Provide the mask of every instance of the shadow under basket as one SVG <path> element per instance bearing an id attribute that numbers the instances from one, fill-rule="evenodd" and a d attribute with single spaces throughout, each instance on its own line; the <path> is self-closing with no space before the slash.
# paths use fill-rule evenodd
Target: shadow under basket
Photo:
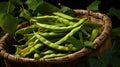
<path id="1" fill-rule="evenodd" d="M 66 56 L 54 58 L 48 59 L 37 59 L 29 58 L 17 57 L 12 54 L 15 50 L 14 50 L 15 48 L 10 45 L 13 45 L 13 41 L 14 42 L 12 38 L 11 38 L 7 32 L 0 40 L 0 57 L 4 58 L 6 66 L 7 67 L 76 67 L 77 63 L 78 63 L 84 59 L 82 58 L 85 58 L 89 56 L 94 55 L 97 53 L 98 54 L 102 54 L 103 51 L 110 49 L 110 43 L 111 45 L 110 36 L 110 32 L 112 27 L 112 23 L 110 19 L 107 15 L 97 12 L 87 11 L 89 10 L 74 9 L 76 10 L 74 10 L 77 15 L 81 17 L 85 17 L 89 19 L 91 21 L 97 23 L 104 25 L 103 26 L 100 31 L 101 31 L 101 33 L 93 42 L 93 43 L 97 48 L 98 49 L 94 50 L 90 48 L 85 47 L 78 51 L 71 54 L 66 55 Z"/>

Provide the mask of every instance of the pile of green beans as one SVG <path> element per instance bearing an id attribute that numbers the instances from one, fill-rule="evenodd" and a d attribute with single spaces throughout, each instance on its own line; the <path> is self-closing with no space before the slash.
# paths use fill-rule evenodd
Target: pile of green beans
<path id="1" fill-rule="evenodd" d="M 55 12 L 51 15 L 47 15 L 34 17 L 30 19 L 30 25 L 28 26 L 17 30 L 15 34 L 20 34 L 24 37 L 20 39 L 19 38 L 18 43 L 25 40 L 25 43 L 16 44 L 15 46 L 17 50 L 16 49 L 15 55 L 17 56 L 33 58 L 37 59 L 42 58 L 46 59 L 49 58 L 59 57 L 64 56 L 79 50 L 84 47 L 86 47 L 86 45 L 82 42 L 87 41 L 91 41 L 91 42 L 100 34 L 99 29 L 99 28 L 103 26 L 101 24 L 89 23 L 90 21 L 86 18 L 71 17 L 71 16 L 64 14 L 60 12 Z M 73 43 L 75 42 L 70 42 L 73 40 L 69 38 L 73 38 L 76 43 L 78 42 L 78 44 Z M 75 46 L 80 46 L 80 48 L 79 48 Z M 87 46 L 89 46 L 88 43 Z M 90 46 L 91 48 L 91 45 Z"/>

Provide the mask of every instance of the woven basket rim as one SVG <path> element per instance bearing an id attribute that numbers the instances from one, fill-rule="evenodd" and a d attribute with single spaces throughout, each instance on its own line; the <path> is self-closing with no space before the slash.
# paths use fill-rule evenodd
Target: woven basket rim
<path id="1" fill-rule="evenodd" d="M 0 56 L 11 61 L 16 62 L 16 61 L 19 62 L 35 62 L 39 63 L 37 62 L 42 63 L 62 63 L 72 61 L 82 57 L 91 52 L 92 52 L 92 49 L 88 48 L 85 47 L 78 51 L 71 54 L 65 55 L 67 56 L 53 58 L 47 59 L 39 59 L 29 58 L 17 57 L 13 55 L 8 53 L 4 50 L 2 46 L 0 46 Z M 105 25 L 105 26 L 102 32 L 93 42 L 93 43 L 97 48 L 102 45 L 103 41 L 107 38 L 110 33 L 112 27 L 112 23 L 110 19 L 107 15 L 97 12 L 90 11 L 81 9 L 77 9 L 73 10 L 77 13 L 76 14 L 80 15 L 78 14 L 82 14 L 94 16 L 103 20 Z M 1 41 L 0 44 L 1 45 L 5 44 L 4 43 L 3 41 L 6 35 L 6 39 L 9 35 L 7 32 L 0 41 Z"/>

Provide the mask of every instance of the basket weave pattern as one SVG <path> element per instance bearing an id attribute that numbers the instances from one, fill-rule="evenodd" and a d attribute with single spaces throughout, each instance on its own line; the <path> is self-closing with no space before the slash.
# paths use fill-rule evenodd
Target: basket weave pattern
<path id="1" fill-rule="evenodd" d="M 62 67 L 62 64 L 65 67 L 64 63 L 65 64 L 68 64 L 65 66 L 69 66 L 70 67 L 69 64 L 70 63 L 74 62 L 78 60 L 82 57 L 92 52 L 92 49 L 88 48 L 85 47 L 80 50 L 76 52 L 63 57 L 60 57 L 48 59 L 39 59 L 35 60 L 37 59 L 27 58 L 17 57 L 9 53 L 10 49 L 9 48 L 10 44 L 11 46 L 13 42 L 12 43 L 12 39 L 9 38 L 9 34 L 7 32 L 0 40 L 0 57 L 3 57 L 6 61 L 7 66 L 10 67 L 19 67 L 19 65 L 22 65 L 22 67 Z M 86 17 L 91 21 L 99 23 L 103 25 L 103 27 L 101 29 L 101 34 L 95 39 L 93 43 L 97 48 L 100 47 L 107 38 L 108 37 L 109 37 L 112 26 L 111 20 L 110 19 L 107 15 L 100 13 L 90 11 L 86 10 L 77 9 L 75 10 L 74 10 L 77 15 L 81 17 Z M 73 67 L 72 65 L 71 67 Z"/>

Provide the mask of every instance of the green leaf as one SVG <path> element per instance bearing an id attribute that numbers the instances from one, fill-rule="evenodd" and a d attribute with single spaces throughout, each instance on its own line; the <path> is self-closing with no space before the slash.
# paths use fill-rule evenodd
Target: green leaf
<path id="1" fill-rule="evenodd" d="M 113 56 L 111 62 L 112 66 L 115 67 L 120 67 L 120 57 L 118 56 Z"/>
<path id="2" fill-rule="evenodd" d="M 85 41 L 84 43 L 84 47 L 85 46 L 89 47 L 95 49 L 97 48 L 93 45 L 93 42 L 89 41 Z"/>
<path id="3" fill-rule="evenodd" d="M 36 11 L 36 9 L 39 5 L 43 3 L 43 0 L 27 0 L 26 3 L 29 8 L 30 9 L 34 11 L 35 9 Z"/>
<path id="4" fill-rule="evenodd" d="M 10 2 L 16 5 L 23 5 L 23 2 L 20 0 L 9 0 Z"/>
<path id="5" fill-rule="evenodd" d="M 109 9 L 109 13 L 107 14 L 111 15 L 115 15 L 119 20 L 120 18 L 120 9 L 117 9 L 112 7 L 112 8 Z"/>
<path id="6" fill-rule="evenodd" d="M 90 67 L 98 67 L 98 63 L 99 63 L 97 58 L 93 57 L 92 57 L 88 58 L 88 59 Z"/>
<path id="7" fill-rule="evenodd" d="M 0 9 L 0 14 L 3 13 L 12 13 L 14 11 L 15 7 L 12 3 L 8 2 L 2 2 L 0 3 L 0 7 L 1 11 Z"/>
<path id="8" fill-rule="evenodd" d="M 72 36 L 72 37 L 69 38 L 68 41 L 69 42 L 73 45 L 73 47 L 77 48 L 78 50 L 84 47 L 84 46 L 81 42 L 81 41 L 76 39 L 76 38 Z"/>
<path id="9" fill-rule="evenodd" d="M 50 14 L 54 12 L 60 11 L 60 9 L 53 5 L 49 3 L 45 2 L 43 2 L 43 3 L 39 5 L 39 7 L 33 12 L 37 14 L 39 13 L 42 14 Z"/>
<path id="10" fill-rule="evenodd" d="M 120 27 L 116 27 L 118 28 L 113 28 L 111 32 L 111 36 L 114 37 L 120 37 Z"/>
<path id="11" fill-rule="evenodd" d="M 13 35 L 16 29 L 18 23 L 18 19 L 9 14 L 3 13 L 1 14 L 0 15 L 0 26 L 3 30 L 4 31 L 11 34 L 12 35 Z"/>
<path id="12" fill-rule="evenodd" d="M 104 61 L 104 64 L 108 64 L 106 65 L 110 64 L 112 58 L 113 58 L 112 54 L 113 56 L 113 51 L 111 50 L 112 51 L 108 50 L 110 51 L 104 51 L 101 58 L 100 57 L 101 61 Z"/>
<path id="13" fill-rule="evenodd" d="M 103 62 L 105 61 L 101 61 L 101 59 L 93 57 L 90 57 L 88 60 L 90 67 L 107 67 L 107 65 Z"/>
<path id="14" fill-rule="evenodd" d="M 99 11 L 98 10 L 100 9 L 98 8 L 100 3 L 102 2 L 98 0 L 96 0 L 90 4 L 87 8 L 87 10 Z"/>
<path id="15" fill-rule="evenodd" d="M 66 6 L 61 6 L 61 11 L 65 14 L 72 16 L 75 16 L 74 10 Z"/>
<path id="16" fill-rule="evenodd" d="M 28 10 L 24 9 L 23 9 L 19 16 L 24 18 L 28 20 L 33 16 L 31 14 Z"/>

